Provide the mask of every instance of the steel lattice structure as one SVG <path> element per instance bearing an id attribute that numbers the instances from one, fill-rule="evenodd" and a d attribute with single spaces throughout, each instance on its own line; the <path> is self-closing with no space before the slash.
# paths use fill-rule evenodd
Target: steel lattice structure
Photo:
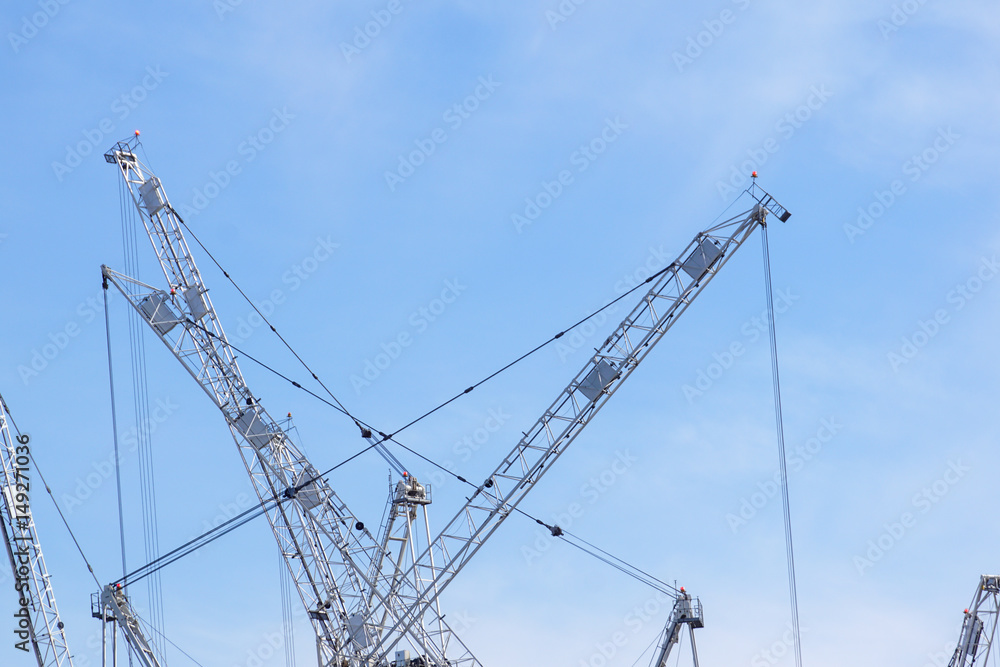
<path id="1" fill-rule="evenodd" d="M 18 627 L 14 635 L 23 641 L 25 650 L 29 644 L 39 667 L 72 667 L 72 661 L 39 540 L 30 505 L 31 486 L 34 480 L 30 466 L 33 461 L 27 436 L 13 437 L 9 429 L 5 402 L 0 398 L 0 494 L 0 526 L 11 565 L 19 601 L 18 610 L 14 615 Z M 36 489 L 44 485 L 35 483 Z"/>
<path id="2" fill-rule="evenodd" d="M 401 665 L 478 666 L 477 660 L 446 624 L 438 602 L 441 593 L 513 511 L 757 227 L 765 225 L 769 212 L 784 222 L 790 214 L 769 195 L 755 187 L 748 191 L 756 201 L 749 210 L 700 232 L 672 264 L 653 278 L 649 290 L 496 469 L 484 480 L 438 536 L 417 552 L 413 523 L 418 510 L 426 512 L 414 479 L 398 491 L 382 540 L 375 539 L 263 408 L 248 388 L 217 317 L 181 229 L 183 223 L 170 205 L 159 180 L 134 154 L 135 142 L 121 142 L 104 157 L 118 167 L 158 257 L 168 287 L 156 288 L 102 266 L 105 281 L 115 285 L 221 410 L 238 445 L 238 449 L 316 632 L 322 665 L 341 667 L 387 665 L 391 651 L 409 644 L 418 657 Z M 365 434 L 374 447 L 380 442 Z"/>
<path id="3" fill-rule="evenodd" d="M 371 569 L 372 563 L 384 561 L 383 548 L 327 483 L 249 390 L 225 336 L 181 228 L 181 220 L 170 205 L 159 180 L 133 153 L 134 144 L 120 143 L 104 157 L 119 168 L 158 257 L 168 289 L 157 288 L 102 266 L 105 281 L 116 286 L 223 413 L 237 444 L 244 466 L 252 481 L 299 594 L 317 635 L 323 665 L 369 665 L 362 657 L 384 634 L 384 628 L 373 622 L 372 608 L 388 609 L 385 623 L 392 626 L 399 621 L 395 596 L 413 585 L 411 580 Z M 426 625 L 412 623 L 389 647 L 389 651 L 408 639 L 413 652 L 429 664 L 475 666 L 479 663 L 440 616 Z"/>

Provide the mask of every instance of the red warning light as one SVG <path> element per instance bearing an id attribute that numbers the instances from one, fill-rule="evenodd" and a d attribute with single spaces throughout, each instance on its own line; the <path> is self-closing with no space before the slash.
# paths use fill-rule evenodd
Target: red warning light
<path id="1" fill-rule="evenodd" d="M 685 592 L 685 588 L 684 587 L 680 587 L 680 592 L 683 593 Z"/>
<path id="2" fill-rule="evenodd" d="M 136 137 L 140 136 L 140 132 L 138 129 L 134 131 L 134 133 Z"/>
<path id="3" fill-rule="evenodd" d="M 408 472 L 405 471 L 402 473 L 404 477 L 407 477 L 408 476 Z"/>
<path id="4" fill-rule="evenodd" d="M 292 417 L 292 413 L 290 412 L 289 413 L 288 411 L 287 416 L 290 420 Z"/>
<path id="5" fill-rule="evenodd" d="M 969 612 L 968 608 L 967 610 L 966 608 L 964 611 L 965 614 L 968 614 Z"/>
<path id="6" fill-rule="evenodd" d="M 757 171 L 753 171 L 752 173 L 752 177 L 755 178 L 757 178 L 758 174 Z"/>

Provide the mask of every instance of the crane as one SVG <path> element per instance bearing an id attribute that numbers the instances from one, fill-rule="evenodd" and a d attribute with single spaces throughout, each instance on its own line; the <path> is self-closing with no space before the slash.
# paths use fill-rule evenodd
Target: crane
<path id="1" fill-rule="evenodd" d="M 704 627 L 703 613 L 700 600 L 691 597 L 685 589 L 681 587 L 665 627 L 657 644 L 657 650 L 651 667 L 667 667 L 667 661 L 674 645 L 678 644 L 683 626 L 688 626 L 690 636 L 694 667 L 699 667 L 697 651 L 694 633 L 694 629 Z"/>
<path id="2" fill-rule="evenodd" d="M 419 552 L 413 549 L 411 517 L 430 500 L 412 479 L 401 480 L 394 512 L 380 542 L 376 540 L 271 418 L 246 386 L 181 230 L 183 222 L 168 201 L 158 178 L 136 157 L 132 141 L 120 142 L 104 157 L 119 168 L 160 262 L 169 289 L 157 288 L 102 266 L 105 285 L 113 283 L 223 412 L 270 523 L 317 634 L 322 665 L 388 665 L 386 656 L 406 640 L 419 651 L 413 663 L 438 665 L 479 664 L 444 621 L 438 601 L 440 594 L 505 520 L 735 252 L 770 213 L 784 223 L 790 213 L 756 185 L 748 191 L 755 201 L 750 209 L 699 233 L 675 262 L 652 278 L 650 289 L 510 453 L 480 485 L 445 528 Z M 390 540 L 411 545 L 408 564 L 404 547 L 393 557 Z M 406 651 L 398 651 L 393 665 L 404 667 L 412 664 Z M 362 435 L 374 446 L 380 443 L 364 428 Z M 446 657 L 445 652 L 455 646 L 459 653 Z M 293 502 L 270 503 L 278 498 Z"/>
<path id="3" fill-rule="evenodd" d="M 33 459 L 29 437 L 26 433 L 13 437 L 8 426 L 8 413 L 6 404 L 0 395 L 0 496 L 0 530 L 11 566 L 18 596 L 18 606 L 15 612 L 15 648 L 33 653 L 39 667 L 72 667 L 72 661 L 48 572 L 45 563 L 30 505 L 31 491 L 34 475 L 30 469 Z"/>
<path id="4" fill-rule="evenodd" d="M 978 659 L 982 658 L 980 664 L 986 665 L 992 647 L 997 627 L 998 608 L 1000 610 L 1000 575 L 982 575 L 971 604 L 964 612 L 963 622 L 959 641 L 948 667 L 973 667 Z"/>
<path id="5" fill-rule="evenodd" d="M 103 587 L 101 591 L 92 596 L 92 615 L 102 621 L 103 628 L 102 637 L 102 652 L 103 664 L 108 665 L 108 636 L 111 635 L 111 646 L 112 664 L 117 666 L 117 635 L 114 631 L 116 625 L 121 630 L 132 657 L 139 663 L 140 667 L 160 667 L 161 663 L 142 631 L 139 619 L 128 600 L 124 587 L 120 584 L 110 584 Z"/>
<path id="6" fill-rule="evenodd" d="M 382 635 L 382 628 L 373 624 L 375 604 L 385 610 L 385 624 L 398 623 L 397 609 L 387 602 L 386 596 L 415 587 L 413 581 L 398 576 L 397 558 L 393 558 L 350 510 L 251 392 L 231 350 L 182 230 L 182 221 L 168 201 L 159 178 L 134 155 L 137 139 L 118 143 L 104 158 L 118 167 L 158 258 L 168 289 L 154 287 L 103 266 L 104 288 L 113 283 L 204 390 L 226 419 L 259 500 L 267 509 L 266 516 L 315 631 L 321 665 L 362 665 L 360 656 Z M 410 624 L 389 649 L 407 641 L 420 662 L 435 666 L 480 664 L 439 615 L 426 624 Z M 422 505 L 420 497 L 403 498 L 400 507 L 413 509 Z M 375 448 L 382 444 L 367 429 L 361 435 Z"/>
<path id="7" fill-rule="evenodd" d="M 426 583 L 415 598 L 406 598 L 402 593 L 396 594 L 395 606 L 402 611 L 402 619 L 386 631 L 367 656 L 374 660 L 382 646 L 388 646 L 432 609 L 439 595 L 472 558 L 600 410 L 755 229 L 765 225 L 768 212 L 784 223 L 791 214 L 769 195 L 755 185 L 748 191 L 755 201 L 751 208 L 696 235 L 673 263 L 649 280 L 652 286 L 642 298 L 497 467 L 473 492 L 468 500 L 404 575 Z"/>

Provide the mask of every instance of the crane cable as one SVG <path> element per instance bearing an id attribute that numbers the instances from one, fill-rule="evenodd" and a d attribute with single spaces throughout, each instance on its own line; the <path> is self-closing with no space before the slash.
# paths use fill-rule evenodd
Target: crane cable
<path id="1" fill-rule="evenodd" d="M 35 469 L 45 489 L 53 503 L 66 529 L 74 543 L 89 572 L 99 587 L 100 583 L 96 576 L 95 571 L 84 553 L 80 544 L 72 530 L 64 513 L 55 498 L 50 487 L 47 483 L 35 458 L 33 453 L 28 452 Z M 1 394 L 0 397 L 0 407 L 6 415 L 17 436 L 19 441 L 28 437 L 20 432 L 8 407 Z"/>
<path id="2" fill-rule="evenodd" d="M 293 348 L 235 281 L 171 205 L 167 204 L 169 209 L 216 266 L 260 317 L 262 320 L 309 373 L 312 377 L 326 392 L 344 414 L 353 419 L 352 415 L 341 402 L 323 382 L 304 360 Z M 354 420 L 360 430 L 364 430 L 361 424 Z"/>
<path id="3" fill-rule="evenodd" d="M 799 618 L 792 532 L 787 473 L 787 456 L 785 447 L 776 336 L 775 320 L 766 219 L 762 223 L 762 242 L 771 357 L 772 363 L 772 379 L 779 458 L 784 528 L 789 590 L 792 619 L 793 641 L 796 667 L 802 667 Z"/>
<path id="4" fill-rule="evenodd" d="M 378 430 L 353 415 L 321 380 L 251 300 L 176 211 L 170 206 L 171 211 L 217 267 L 243 297 L 260 316 L 265 323 L 332 399 L 332 403 L 306 388 L 299 383 L 243 351 L 228 341 L 217 335 L 189 318 L 184 323 L 198 328 L 210 336 L 215 338 L 231 349 L 247 358 L 348 417 L 364 432 L 368 430 L 375 431 L 386 440 L 399 444 L 393 437 L 437 412 L 527 358 L 531 356 L 614 305 L 647 284 L 674 268 L 673 264 L 663 268 L 617 297 L 573 324 L 558 332 L 542 343 L 409 422 L 389 434 Z"/>

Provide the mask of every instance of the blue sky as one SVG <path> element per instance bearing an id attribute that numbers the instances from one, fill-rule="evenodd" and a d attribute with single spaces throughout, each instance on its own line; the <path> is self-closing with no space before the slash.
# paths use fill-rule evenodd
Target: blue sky
<path id="1" fill-rule="evenodd" d="M 151 6 L 50 1 L 8 3 L 3 19 L 4 159 L 0 181 L 0 264 L 4 287 L 0 388 L 102 582 L 120 573 L 107 363 L 99 267 L 124 268 L 117 174 L 101 154 L 136 130 L 172 202 L 219 261 L 351 410 L 386 431 L 397 428 L 607 302 L 673 258 L 730 203 L 751 172 L 794 216 L 770 229 L 786 433 L 794 458 L 790 479 L 805 663 L 812 665 L 930 664 L 951 643 L 980 574 L 998 569 L 995 503 L 998 303 L 997 175 L 1000 13 L 986 0 L 786 3 L 740 0 L 677 8 L 653 2 L 516 0 L 492 6 L 469 2 L 264 3 L 231 0 Z M 771 490 L 777 462 L 767 345 L 757 326 L 765 299 L 758 237 L 730 263 L 526 501 L 524 508 L 550 522 L 581 503 L 569 530 L 701 597 L 707 618 L 697 640 L 704 664 L 792 665 L 784 638 L 789 620 L 780 503 Z M 632 665 L 667 620 L 654 593 L 562 543 L 538 542 L 538 526 L 514 516 L 444 596 L 448 614 L 470 620 L 462 636 L 485 665 L 509 662 L 600 666 L 601 649 L 621 633 L 611 664 Z M 281 628 L 277 555 L 263 523 L 246 527 L 163 572 L 166 635 L 205 665 L 283 665 L 269 645 Z M 251 492 L 222 418 L 164 348 L 147 338 L 149 397 L 161 410 L 153 437 L 161 547 L 177 545 L 247 501 Z M 619 321 L 611 318 L 594 331 L 544 351 L 405 433 L 404 443 L 474 479 L 489 473 Z M 95 587 L 47 498 L 37 491 L 32 500 L 76 664 L 98 659 L 88 597 Z M 305 450 L 320 469 L 337 463 L 361 446 L 351 422 L 244 360 L 247 381 L 273 414 L 292 413 Z M 249 352 L 296 376 L 303 373 L 204 254 L 195 252 L 225 329 Z M 355 512 L 377 525 L 387 493 L 387 466 L 371 454 L 329 478 Z M 121 432 L 132 427 L 125 303 L 110 304 Z M 123 456 L 130 563 L 141 562 L 136 453 Z M 435 485 L 434 519 L 442 525 L 462 504 L 464 489 L 450 479 Z M 299 619 L 298 664 L 311 664 L 311 630 Z M 407 452 L 395 452 L 419 478 L 432 472 Z M 5 640 L 0 663 L 29 665 Z M 147 243 L 141 278 L 157 281 Z"/>

